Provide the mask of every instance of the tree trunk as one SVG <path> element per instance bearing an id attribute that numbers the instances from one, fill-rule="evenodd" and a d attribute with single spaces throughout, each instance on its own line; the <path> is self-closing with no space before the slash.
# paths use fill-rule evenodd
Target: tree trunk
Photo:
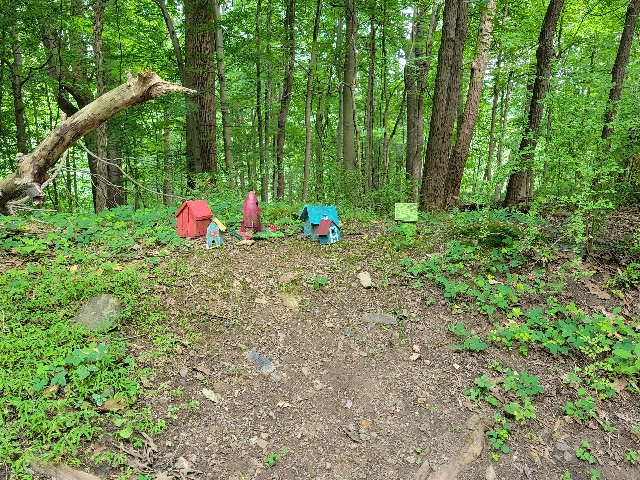
<path id="1" fill-rule="evenodd" d="M 258 0 L 256 7 L 255 26 L 256 48 L 256 109 L 258 136 L 259 162 L 260 176 L 260 197 L 262 202 L 268 202 L 268 176 L 264 174 L 267 168 L 265 154 L 265 139 L 263 127 L 262 96 L 262 77 L 261 46 L 261 20 L 262 0 Z"/>
<path id="2" fill-rule="evenodd" d="M 468 5 L 466 0 L 446 0 L 444 8 L 442 34 L 442 39 L 438 54 L 438 65 L 435 83 L 435 88 L 427 148 L 426 152 L 420 199 L 420 206 L 421 210 L 433 209 L 440 210 L 444 209 L 446 203 L 445 192 L 445 182 L 448 169 L 449 154 L 453 135 L 453 130 L 460 91 L 460 77 L 462 62 L 462 54 L 468 26 L 467 17 L 467 11 Z"/>
<path id="3" fill-rule="evenodd" d="M 488 182 L 492 180 L 492 165 L 495 148 L 495 137 L 498 105 L 500 94 L 499 82 L 502 59 L 502 51 L 500 51 L 498 55 L 497 63 L 495 71 L 493 89 L 490 127 L 489 136 L 489 144 L 488 149 L 487 162 L 484 174 L 483 179 Z"/>
<path id="4" fill-rule="evenodd" d="M 310 173 L 312 128 L 311 127 L 311 115 L 313 91 L 313 79 L 317 57 L 318 43 L 318 37 L 322 8 L 322 0 L 317 0 L 312 41 L 311 55 L 308 68 L 305 107 L 305 128 L 306 132 L 305 141 L 305 150 L 302 192 L 301 198 L 302 202 L 306 202 L 308 195 L 308 189 Z"/>
<path id="5" fill-rule="evenodd" d="M 512 173 L 509 179 L 504 205 L 509 206 L 528 203 L 532 197 L 531 187 L 533 180 L 533 162 L 544 109 L 543 101 L 549 88 L 552 63 L 555 56 L 554 45 L 554 39 L 558 20 L 562 11 L 564 0 L 551 0 L 545 15 L 538 40 L 538 47 L 536 51 L 536 73 L 529 110 L 528 122 L 524 130 L 523 135 L 518 151 L 520 169 Z"/>
<path id="6" fill-rule="evenodd" d="M 224 149 L 226 166 L 228 171 L 230 188 L 235 188 L 235 172 L 234 161 L 232 152 L 231 131 L 231 120 L 229 112 L 229 105 L 227 81 L 225 71 L 223 33 L 221 19 L 220 6 L 218 0 L 212 0 L 213 4 L 213 11 L 215 23 L 215 47 L 220 95 L 220 100 L 222 116 Z"/>
<path id="7" fill-rule="evenodd" d="M 152 71 L 139 72 L 137 78 L 131 78 L 124 84 L 103 95 L 60 123 L 35 149 L 26 155 L 17 154 L 17 170 L 0 181 L 0 213 L 9 214 L 8 201 L 19 197 L 24 190 L 36 204 L 41 205 L 44 200 L 44 193 L 41 187 L 47 176 L 47 170 L 54 166 L 63 153 L 74 143 L 103 122 L 120 112 L 135 105 L 155 99 L 169 92 L 188 93 L 195 93 L 194 91 L 165 81 Z"/>
<path id="8" fill-rule="evenodd" d="M 376 34 L 376 27 L 373 14 L 370 19 L 369 52 L 366 107 L 365 118 L 366 137 L 365 154 L 364 183 L 365 193 L 372 191 L 374 169 L 373 148 L 374 103 L 375 69 L 375 58 L 376 52 L 375 48 Z"/>
<path id="9" fill-rule="evenodd" d="M 336 27 L 336 61 L 335 59 L 338 88 L 338 118 L 336 136 L 336 164 L 341 168 L 343 164 L 343 155 L 344 103 L 343 93 L 344 89 L 343 81 L 344 79 L 344 36 L 343 29 L 344 17 L 339 16 Z"/>
<path id="10" fill-rule="evenodd" d="M 611 143 L 610 138 L 614 131 L 612 123 L 617 113 L 617 104 L 620 100 L 627 66 L 629 62 L 635 27 L 640 11 L 640 0 L 631 0 L 626 11 L 625 22 L 618 49 L 616 58 L 611 72 L 612 84 L 609 94 L 607 107 L 604 118 L 604 124 L 601 136 L 606 142 L 603 153 L 608 154 L 611 149 Z"/>
<path id="11" fill-rule="evenodd" d="M 456 143 L 450 159 L 445 185 L 446 205 L 452 207 L 459 203 L 458 197 L 460 193 L 461 183 L 465 165 L 469 151 L 477 117 L 482 91 L 483 77 L 487 67 L 496 5 L 496 0 L 489 0 L 482 14 L 480 21 L 475 55 L 472 61 L 470 75 L 469 86 L 461 121 L 458 126 Z"/>
<path id="12" fill-rule="evenodd" d="M 163 169 L 164 173 L 163 192 L 163 205 L 170 206 L 173 193 L 173 168 L 172 159 L 173 155 L 172 142 L 172 130 L 169 123 L 170 121 L 170 114 L 169 110 L 165 110 L 164 115 L 164 160 Z"/>
<path id="13" fill-rule="evenodd" d="M 354 107 L 354 94 L 356 78 L 357 64 L 356 47 L 357 49 L 357 22 L 355 0 L 345 0 L 345 15 L 346 23 L 345 46 L 344 76 L 342 97 L 343 117 L 343 139 L 342 146 L 343 166 L 346 171 L 356 171 L 357 166 L 356 159 L 356 147 L 355 143 L 356 127 L 356 113 Z"/>
<path id="14" fill-rule="evenodd" d="M 277 188 L 276 197 L 278 201 L 284 201 L 284 147 L 286 128 L 286 122 L 293 89 L 293 74 L 295 58 L 295 33 L 294 29 L 295 13 L 295 0 L 287 0 L 284 26 L 286 34 L 286 39 L 283 46 L 286 61 L 282 94 L 280 104 L 280 111 L 278 117 L 278 132 L 276 142 L 276 164 Z"/>
<path id="15" fill-rule="evenodd" d="M 3 62 L 8 66 L 11 74 L 11 84 L 13 96 L 14 116 L 16 131 L 16 144 L 18 152 L 23 153 L 27 153 L 28 151 L 25 116 L 24 111 L 25 110 L 22 89 L 24 82 L 22 78 L 23 60 L 22 49 L 18 31 L 13 27 L 10 33 L 12 41 L 11 47 L 12 53 L 12 63 L 7 58 L 3 58 Z"/>

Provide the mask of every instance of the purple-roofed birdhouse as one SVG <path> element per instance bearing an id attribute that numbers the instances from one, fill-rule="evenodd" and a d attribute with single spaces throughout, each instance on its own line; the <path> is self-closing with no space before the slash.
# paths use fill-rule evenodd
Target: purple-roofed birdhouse
<path id="1" fill-rule="evenodd" d="M 207 228 L 211 221 L 213 215 L 206 201 L 204 200 L 197 200 L 195 201 L 187 201 L 182 204 L 175 214 L 176 218 L 176 232 L 182 237 L 192 238 L 204 236 L 206 235 Z"/>
<path id="2" fill-rule="evenodd" d="M 262 231 L 262 226 L 260 216 L 261 211 L 256 194 L 252 191 L 250 191 L 245 200 L 242 210 L 243 219 L 241 223 L 239 234 L 246 238 L 250 238 L 252 236 L 246 232 L 249 230 L 254 233 L 258 233 Z"/>

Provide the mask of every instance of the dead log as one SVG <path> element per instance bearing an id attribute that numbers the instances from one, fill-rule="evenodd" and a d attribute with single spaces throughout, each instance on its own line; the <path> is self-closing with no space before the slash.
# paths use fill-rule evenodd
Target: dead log
<path id="1" fill-rule="evenodd" d="M 101 96 L 58 125 L 35 149 L 26 155 L 18 154 L 16 158 L 17 168 L 15 172 L 0 180 L 0 213 L 7 215 L 11 214 L 8 202 L 26 193 L 36 205 L 41 206 L 45 197 L 42 185 L 47 180 L 47 171 L 54 166 L 65 151 L 79 139 L 116 114 L 135 105 L 158 98 L 166 93 L 175 93 L 192 94 L 196 91 L 163 80 L 154 72 L 146 70 L 138 74 L 136 78 L 131 77 L 123 84 Z"/>

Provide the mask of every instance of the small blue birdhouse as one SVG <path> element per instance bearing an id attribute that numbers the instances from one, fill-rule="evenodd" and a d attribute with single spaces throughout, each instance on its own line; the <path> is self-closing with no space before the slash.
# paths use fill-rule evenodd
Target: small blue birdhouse
<path id="1" fill-rule="evenodd" d="M 208 226 L 206 234 L 207 248 L 208 248 L 212 245 L 219 246 L 223 244 L 224 242 L 220 229 L 216 223 L 213 222 Z"/>
<path id="2" fill-rule="evenodd" d="M 303 231 L 304 235 L 314 240 L 318 240 L 321 244 L 331 244 L 341 240 L 340 223 L 338 217 L 337 208 L 334 206 L 304 206 L 299 216 L 300 219 L 305 222 Z"/>

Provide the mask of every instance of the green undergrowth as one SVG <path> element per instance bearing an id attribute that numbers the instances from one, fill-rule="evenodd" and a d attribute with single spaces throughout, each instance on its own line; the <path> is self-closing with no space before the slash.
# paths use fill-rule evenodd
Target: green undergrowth
<path id="1" fill-rule="evenodd" d="M 172 248 L 179 248 L 182 240 L 175 235 L 173 219 L 166 220 L 166 211 L 121 209 L 97 215 L 43 215 L 36 218 L 7 217 L 0 220 L 0 253 L 14 256 L 14 260 L 0 270 L 0 460 L 9 466 L 15 478 L 29 478 L 29 465 L 35 458 L 78 465 L 81 461 L 106 461 L 113 465 L 121 465 L 121 454 L 106 450 L 94 456 L 89 444 L 94 441 L 108 444 L 110 440 L 140 444 L 140 432 L 154 433 L 164 428 L 163 422 L 154 422 L 149 411 L 140 408 L 137 401 L 142 393 L 140 381 L 149 371 L 138 367 L 119 331 L 90 331 L 72 319 L 85 301 L 99 294 L 107 293 L 117 297 L 122 307 L 118 320 L 119 325 L 147 325 L 149 299 L 143 298 L 144 283 L 149 270 Z"/>
<path id="2" fill-rule="evenodd" d="M 424 226 L 396 226 L 392 236 L 395 248 L 406 253 L 401 259 L 402 274 L 416 290 L 430 284 L 439 287 L 453 315 L 474 311 L 486 317 L 487 324 L 478 332 L 468 329 L 463 320 L 451 323 L 449 330 L 458 340 L 452 349 L 477 355 L 495 348 L 518 351 L 524 358 L 534 350 L 545 352 L 551 357 L 572 357 L 580 366 L 571 371 L 558 373 L 564 380 L 569 401 L 558 406 L 559 412 L 579 422 L 594 420 L 606 431 L 614 427 L 605 419 L 598 418 L 598 403 L 616 396 L 623 388 L 637 393 L 640 368 L 640 325 L 637 318 L 625 315 L 620 307 L 585 310 L 573 303 L 559 301 L 569 279 L 578 280 L 582 274 L 579 259 L 563 263 L 548 243 L 538 239 L 536 232 L 541 222 L 506 212 L 496 213 L 491 219 L 479 211 L 438 218 L 438 225 L 430 225 L 428 217 Z M 507 442 L 513 422 L 523 425 L 536 417 L 534 396 L 544 390 L 536 376 L 523 371 L 517 372 L 494 363 L 492 375 L 481 375 L 464 393 L 473 403 L 487 403 L 494 411 L 494 421 L 487 434 L 497 454 L 509 452 Z M 640 277 L 636 263 L 608 283 L 607 288 L 628 288 L 637 284 Z M 430 243 L 430 253 L 425 255 L 412 247 L 422 242 Z M 445 231 L 449 233 L 447 242 L 441 246 L 436 243 Z M 437 238 L 429 235 L 431 230 L 439 230 Z"/>

